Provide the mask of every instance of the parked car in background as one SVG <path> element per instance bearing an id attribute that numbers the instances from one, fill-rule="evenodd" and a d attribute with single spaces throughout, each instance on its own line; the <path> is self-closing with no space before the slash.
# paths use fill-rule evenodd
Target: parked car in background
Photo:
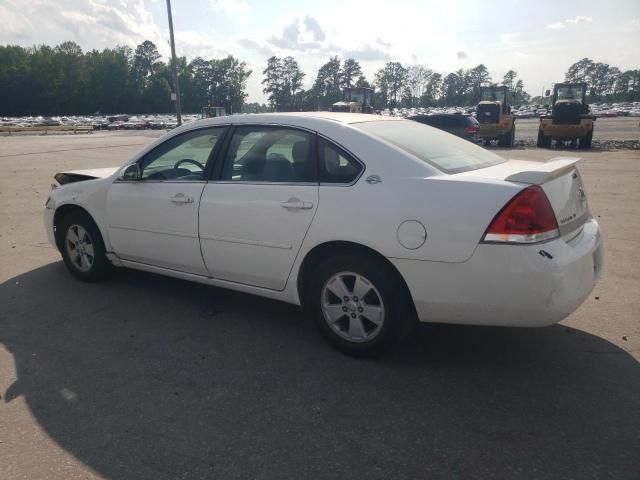
<path id="1" fill-rule="evenodd" d="M 479 141 L 478 134 L 479 124 L 477 120 L 473 117 L 460 114 L 437 114 L 433 115 L 419 115 L 408 117 L 409 119 L 447 132 L 473 142 Z"/>
<path id="2" fill-rule="evenodd" d="M 183 125 L 146 147 L 122 167 L 58 173 L 55 178 L 62 185 L 50 192 L 44 215 L 49 240 L 61 253 L 69 272 L 83 281 L 101 280 L 113 266 L 134 268 L 303 305 L 330 343 L 351 355 L 376 355 L 406 337 L 415 321 L 510 326 L 543 326 L 558 322 L 575 310 L 588 296 L 601 273 L 602 247 L 598 223 L 591 215 L 575 158 L 557 159 L 545 163 L 505 159 L 479 146 L 414 121 L 367 114 L 311 112 L 295 114 L 256 114 L 208 119 Z"/>

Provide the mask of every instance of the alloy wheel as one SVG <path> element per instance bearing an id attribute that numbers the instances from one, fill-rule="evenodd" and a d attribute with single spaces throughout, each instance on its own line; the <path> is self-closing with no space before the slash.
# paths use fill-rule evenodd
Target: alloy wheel
<path id="1" fill-rule="evenodd" d="M 385 321 L 385 308 L 380 294 L 371 281 L 359 274 L 352 272 L 339 272 L 330 277 L 322 289 L 321 307 L 324 318 L 333 331 L 343 338 L 351 342 L 361 343 L 369 341 L 378 335 Z"/>
<path id="2" fill-rule="evenodd" d="M 86 272 L 92 269 L 95 258 L 93 241 L 86 229 L 81 226 L 76 224 L 71 224 L 67 230 L 65 237 L 65 247 L 70 260 L 79 271 Z"/>

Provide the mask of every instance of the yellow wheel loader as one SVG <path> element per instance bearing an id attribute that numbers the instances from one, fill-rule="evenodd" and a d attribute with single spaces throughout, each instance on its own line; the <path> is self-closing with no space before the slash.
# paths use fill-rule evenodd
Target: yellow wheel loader
<path id="1" fill-rule="evenodd" d="M 342 101 L 336 102 L 331 106 L 330 111 L 335 112 L 366 113 L 375 113 L 372 105 L 374 90 L 370 88 L 360 87 L 347 87 L 343 89 L 343 96 Z"/>
<path id="2" fill-rule="evenodd" d="M 226 111 L 224 107 L 217 107 L 207 106 L 202 108 L 201 119 L 211 118 L 215 118 L 217 117 L 226 116 Z"/>
<path id="3" fill-rule="evenodd" d="M 480 87 L 481 98 L 476 110 L 476 118 L 479 123 L 478 137 L 482 139 L 486 145 L 493 140 L 497 140 L 500 147 L 513 147 L 515 138 L 515 118 L 511 113 L 511 108 L 509 100 L 509 88 L 506 86 L 491 86 L 487 87 Z"/>
<path id="4" fill-rule="evenodd" d="M 550 148 L 553 140 L 560 144 L 569 140 L 573 146 L 582 149 L 591 149 L 595 117 L 589 114 L 589 107 L 586 103 L 586 83 L 559 83 L 554 85 L 551 115 L 541 116 L 540 121 L 537 144 L 538 148 Z M 547 96 L 551 93 L 547 90 Z"/>

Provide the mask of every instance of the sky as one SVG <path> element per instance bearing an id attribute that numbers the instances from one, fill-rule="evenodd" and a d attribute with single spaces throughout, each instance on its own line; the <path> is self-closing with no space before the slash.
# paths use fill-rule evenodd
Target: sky
<path id="1" fill-rule="evenodd" d="M 563 80 L 567 67 L 584 56 L 625 70 L 640 68 L 640 0 L 555 0 L 451 1 L 409 0 L 380 1 L 326 0 L 310 2 L 302 0 L 172 0 L 172 10 L 177 54 L 188 57 L 219 58 L 231 54 L 243 60 L 253 72 L 248 82 L 249 101 L 266 102 L 261 83 L 267 58 L 272 55 L 295 57 L 306 74 L 305 89 L 310 87 L 320 66 L 333 55 L 358 59 L 368 80 L 388 61 L 399 61 L 404 65 L 420 64 L 444 74 L 463 68 L 471 68 L 481 63 L 486 65 L 496 82 L 510 69 L 515 70 L 530 94 L 539 95 L 554 82 Z M 55 45 L 67 40 L 76 41 L 85 51 L 120 45 L 135 46 L 146 39 L 153 41 L 166 59 L 170 56 L 166 0 L 0 0 L 0 44 L 31 46 L 38 44 Z"/>

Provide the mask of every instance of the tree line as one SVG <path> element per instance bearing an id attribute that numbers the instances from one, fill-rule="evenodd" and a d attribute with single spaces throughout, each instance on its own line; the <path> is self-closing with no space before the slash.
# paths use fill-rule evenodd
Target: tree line
<path id="1" fill-rule="evenodd" d="M 565 81 L 572 82 L 585 82 L 587 85 L 588 100 L 592 102 L 607 101 L 636 101 L 640 100 L 640 69 L 628 70 L 623 72 L 617 67 L 605 63 L 595 62 L 588 58 L 584 58 L 571 65 L 565 75 Z"/>
<path id="2" fill-rule="evenodd" d="M 480 98 L 480 87 L 486 85 L 495 85 L 490 76 L 487 67 L 482 64 L 467 70 L 460 70 L 444 75 L 422 65 L 405 66 L 398 62 L 389 62 L 376 72 L 371 82 L 367 80 L 358 61 L 352 58 L 341 60 L 337 55 L 321 66 L 310 89 L 304 90 L 301 86 L 306 75 L 293 57 L 278 58 L 274 56 L 268 59 L 267 66 L 263 72 L 263 91 L 268 97 L 270 107 L 277 111 L 300 110 L 325 110 L 342 98 L 342 89 L 346 87 L 376 87 L 373 102 L 375 108 L 446 106 L 463 106 L 476 104 Z M 507 85 L 513 90 L 514 94 L 512 101 L 517 104 L 526 103 L 530 97 L 524 90 L 524 84 L 515 71 L 509 70 L 500 83 Z"/>
<path id="3" fill-rule="evenodd" d="M 185 57 L 178 57 L 177 65 L 184 112 L 199 112 L 204 105 L 223 106 L 230 113 L 240 112 L 325 110 L 342 98 L 342 89 L 349 86 L 375 87 L 374 108 L 446 106 L 472 106 L 480 100 L 480 86 L 502 84 L 508 85 L 513 93 L 511 102 L 517 106 L 538 98 L 531 99 L 516 71 L 510 70 L 500 79 L 492 79 L 486 66 L 482 65 L 445 74 L 422 65 L 405 65 L 390 60 L 369 79 L 365 77 L 357 59 L 332 57 L 320 67 L 309 89 L 303 88 L 307 76 L 294 57 L 270 57 L 262 74 L 263 91 L 268 99 L 268 105 L 253 103 L 247 104 L 246 81 L 254 73 L 238 58 L 231 55 L 221 59 L 205 59 L 197 57 L 189 62 Z M 65 42 L 53 48 L 45 45 L 28 48 L 17 46 L 0 46 L 0 115 L 59 115 L 126 112 L 165 113 L 175 110 L 170 97 L 173 84 L 170 63 L 163 62 L 155 44 L 145 41 L 133 49 L 123 46 L 85 52 L 75 42 Z M 565 81 L 585 81 L 588 85 L 589 101 L 640 101 L 640 70 L 621 71 L 616 67 L 584 58 L 570 66 L 565 76 Z"/>
<path id="4" fill-rule="evenodd" d="M 128 112 L 151 113 L 163 113 L 175 111 L 170 97 L 173 90 L 173 78 L 170 64 L 163 62 L 155 44 L 145 40 L 133 50 L 125 46 L 85 52 L 75 42 L 65 42 L 53 48 L 45 45 L 29 48 L 18 46 L 0 46 L 0 115 L 61 115 Z M 197 112 L 209 102 L 225 107 L 228 112 L 240 112 L 247 97 L 246 82 L 251 74 L 245 63 L 230 55 L 225 58 L 208 60 L 197 57 L 190 62 L 184 57 L 177 58 L 176 64 L 178 72 L 184 112 Z"/>

